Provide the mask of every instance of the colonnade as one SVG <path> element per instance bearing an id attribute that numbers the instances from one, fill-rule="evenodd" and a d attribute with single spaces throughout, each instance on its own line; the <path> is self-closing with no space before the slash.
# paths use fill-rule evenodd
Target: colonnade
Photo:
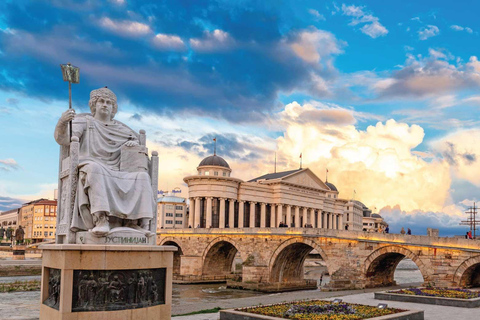
<path id="1" fill-rule="evenodd" d="M 301 206 L 297 206 L 286 204 L 275 204 L 251 201 L 245 201 L 234 199 L 211 197 L 196 197 L 190 199 L 190 210 L 188 222 L 188 226 L 194 228 L 230 228 L 279 227 L 281 223 L 285 227 L 302 227 L 332 229 L 336 229 L 343 230 L 343 214 L 322 211 L 318 209 Z"/>

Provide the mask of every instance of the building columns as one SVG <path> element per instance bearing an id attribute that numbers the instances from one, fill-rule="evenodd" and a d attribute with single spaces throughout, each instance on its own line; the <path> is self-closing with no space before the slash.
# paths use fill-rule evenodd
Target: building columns
<path id="1" fill-rule="evenodd" d="M 322 212 L 323 220 L 322 228 L 327 229 L 328 229 L 328 213 L 326 212 Z"/>
<path id="2" fill-rule="evenodd" d="M 283 223 L 283 206 L 282 204 L 278 204 L 277 209 L 277 219 L 276 223 L 277 223 L 275 227 L 279 227 L 279 225 L 282 221 Z"/>
<path id="3" fill-rule="evenodd" d="M 207 202 L 206 207 L 207 205 L 206 216 L 206 228 L 208 228 L 212 227 L 212 197 L 208 197 L 206 198 Z"/>
<path id="4" fill-rule="evenodd" d="M 343 214 L 340 214 L 339 217 L 339 225 L 338 229 L 340 230 L 344 230 L 343 221 Z"/>
<path id="5" fill-rule="evenodd" d="M 239 201 L 238 218 L 238 228 L 244 228 L 244 209 L 245 205 L 244 201 Z"/>
<path id="6" fill-rule="evenodd" d="M 188 223 L 189 227 L 194 227 L 195 208 L 195 200 L 194 198 L 190 198 L 190 209 Z"/>
<path id="7" fill-rule="evenodd" d="M 287 205 L 286 220 L 287 227 L 291 227 L 292 220 L 291 209 L 292 206 L 291 205 Z"/>
<path id="8" fill-rule="evenodd" d="M 266 226 L 266 205 L 265 203 L 261 203 L 261 211 L 260 222 L 260 226 L 261 228 L 265 228 Z"/>
<path id="9" fill-rule="evenodd" d="M 295 226 L 296 228 L 301 227 L 300 224 L 300 208 L 301 207 L 297 206 L 295 208 L 295 221 L 294 219 Z"/>
<path id="10" fill-rule="evenodd" d="M 200 227 L 201 221 L 201 211 L 200 213 L 201 198 L 195 198 L 195 208 L 194 225 L 191 227 L 195 228 Z"/>
<path id="11" fill-rule="evenodd" d="M 229 228 L 234 228 L 235 226 L 235 220 L 234 210 L 235 200 L 233 199 L 229 199 L 229 220 L 228 225 L 229 223 Z"/>
<path id="12" fill-rule="evenodd" d="M 277 225 L 276 224 L 276 206 L 275 204 L 271 204 L 270 209 L 270 228 L 273 228 L 279 226 Z"/>
<path id="13" fill-rule="evenodd" d="M 250 228 L 254 228 L 255 226 L 255 208 L 256 203 L 254 202 L 250 202 Z"/>
<path id="14" fill-rule="evenodd" d="M 224 198 L 220 198 L 220 204 L 219 221 L 219 228 L 225 228 L 225 203 L 226 199 Z"/>
<path id="15" fill-rule="evenodd" d="M 334 223 L 333 225 L 334 221 L 334 217 L 333 213 L 329 213 L 329 217 L 330 223 L 329 222 L 330 229 L 334 229 Z"/>
<path id="16" fill-rule="evenodd" d="M 300 227 L 304 227 L 304 226 L 309 223 L 308 220 L 308 210 L 305 206 L 303 209 L 303 225 Z"/>
<path id="17" fill-rule="evenodd" d="M 313 209 L 310 209 L 310 223 L 312 226 L 312 228 L 315 228 L 315 209 L 311 208 Z"/>

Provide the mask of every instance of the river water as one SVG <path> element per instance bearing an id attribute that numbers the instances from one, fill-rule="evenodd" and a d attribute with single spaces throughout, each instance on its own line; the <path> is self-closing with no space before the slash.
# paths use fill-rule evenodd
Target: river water
<path id="1" fill-rule="evenodd" d="M 222 299 L 231 299 L 263 295 L 265 294 L 253 291 L 228 289 L 223 282 L 222 284 L 179 285 L 173 284 L 173 293 L 172 300 L 173 304 L 188 303 L 198 303 L 213 302 Z M 418 283 L 424 282 L 422 276 L 414 262 L 408 259 L 404 259 L 399 264 L 395 272 L 394 278 L 397 284 Z M 321 274 L 326 270 L 321 262 L 307 262 L 305 268 L 305 279 L 320 279 Z M 17 281 L 40 280 L 40 276 L 28 276 L 20 277 L 0 277 L 0 283 Z M 323 276 L 322 286 L 329 282 L 329 276 Z"/>

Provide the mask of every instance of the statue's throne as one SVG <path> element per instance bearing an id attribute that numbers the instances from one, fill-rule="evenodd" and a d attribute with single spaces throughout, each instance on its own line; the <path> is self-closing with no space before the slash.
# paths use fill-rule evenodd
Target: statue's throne
<path id="1" fill-rule="evenodd" d="M 58 191 L 57 210 L 56 239 L 56 244 L 73 244 L 77 242 L 76 237 L 76 232 L 71 231 L 72 219 L 74 213 L 74 209 L 78 183 L 79 147 L 79 138 L 74 136 L 71 140 L 70 146 L 60 146 Z M 132 147 L 122 148 L 121 152 L 136 153 L 136 156 L 132 159 L 131 155 L 125 158 L 129 160 L 129 164 L 120 162 L 120 171 L 139 172 L 148 172 L 151 179 L 151 185 L 156 204 L 158 189 L 158 153 L 154 150 L 150 159 L 148 156 L 148 150 L 146 147 L 146 135 L 144 130 L 140 130 L 137 136 L 139 143 L 139 147 Z M 150 223 L 149 228 L 151 234 L 156 235 L 157 213 L 157 206 L 155 205 L 154 215 Z M 89 112 L 75 115 L 74 123 L 86 121 L 85 116 L 90 115 Z M 121 162 L 124 157 L 121 155 Z"/>

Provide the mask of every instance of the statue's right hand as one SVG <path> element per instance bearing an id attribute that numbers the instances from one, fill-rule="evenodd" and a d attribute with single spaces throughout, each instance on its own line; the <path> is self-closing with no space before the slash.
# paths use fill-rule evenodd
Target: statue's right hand
<path id="1" fill-rule="evenodd" d="M 75 111 L 74 109 L 70 109 L 66 111 L 65 111 L 60 118 L 60 120 L 59 121 L 64 124 L 66 124 L 72 120 L 74 119 L 75 115 Z"/>

